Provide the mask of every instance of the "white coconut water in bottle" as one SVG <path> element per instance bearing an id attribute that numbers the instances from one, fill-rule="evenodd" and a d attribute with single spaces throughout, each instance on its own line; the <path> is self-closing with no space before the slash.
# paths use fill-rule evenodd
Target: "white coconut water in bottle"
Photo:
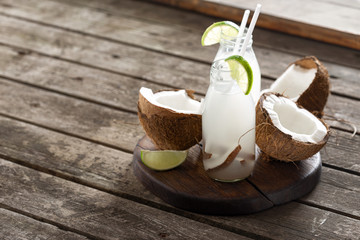
<path id="1" fill-rule="evenodd" d="M 222 42 L 211 68 L 210 77 L 210 84 L 204 102 L 202 118 L 203 150 L 203 162 L 204 168 L 208 175 L 215 180 L 227 182 L 235 182 L 246 178 L 251 175 L 254 167 L 256 158 L 255 153 L 255 106 L 260 94 L 260 70 L 255 55 L 252 50 L 250 40 L 256 22 L 260 12 L 261 5 L 258 4 L 248 30 L 245 37 L 243 37 L 248 16 L 250 11 L 246 9 L 237 37 L 232 40 L 223 35 L 220 42 Z"/>
<path id="2" fill-rule="evenodd" d="M 230 182 L 241 180 L 246 178 L 252 173 L 255 163 L 255 105 L 251 95 L 245 95 L 237 83 L 232 77 L 227 62 L 220 60 L 213 63 L 210 76 L 212 82 L 205 97 L 204 108 L 202 116 L 203 146 L 203 163 L 205 170 L 210 177 L 216 180 Z"/>

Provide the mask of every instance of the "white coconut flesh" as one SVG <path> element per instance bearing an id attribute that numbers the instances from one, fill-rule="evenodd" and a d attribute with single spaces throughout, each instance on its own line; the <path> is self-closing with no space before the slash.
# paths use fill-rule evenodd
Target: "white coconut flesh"
<path id="1" fill-rule="evenodd" d="M 201 108 L 201 103 L 189 97 L 185 90 L 165 91 L 158 92 L 154 94 L 152 90 L 148 88 L 142 87 L 140 90 L 140 94 L 150 102 L 151 104 L 177 112 L 185 114 L 200 114 Z"/>
<path id="2" fill-rule="evenodd" d="M 275 127 L 276 127 L 281 131 L 292 136 L 292 139 L 302 142 L 313 143 L 318 143 L 323 140 L 327 133 L 327 129 L 324 124 L 311 113 L 304 109 L 299 108 L 294 102 L 287 98 L 283 97 L 279 97 L 275 95 L 268 95 L 263 102 L 263 107 L 268 113 Z"/>
<path id="3" fill-rule="evenodd" d="M 308 69 L 295 64 L 292 64 L 270 87 L 269 91 L 279 93 L 288 97 L 296 102 L 299 97 L 310 85 L 313 81 L 315 77 L 317 70 L 316 68 L 312 68 Z"/>

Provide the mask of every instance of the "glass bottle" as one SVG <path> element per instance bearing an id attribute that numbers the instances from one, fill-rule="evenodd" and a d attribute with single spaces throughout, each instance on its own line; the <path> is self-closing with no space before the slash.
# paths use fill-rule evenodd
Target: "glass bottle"
<path id="1" fill-rule="evenodd" d="M 232 79 L 228 65 L 224 60 L 217 60 L 211 65 L 210 79 L 211 83 L 206 94 L 203 107 L 202 120 L 203 146 L 203 163 L 205 170 L 210 177 L 218 181 L 231 182 L 238 181 L 246 178 L 252 173 L 255 163 L 255 105 L 251 95 L 244 95 L 236 81 Z"/>
<path id="2" fill-rule="evenodd" d="M 259 65 L 255 54 L 252 48 L 253 41 L 251 36 L 249 43 L 247 45 L 246 50 L 243 57 L 248 61 L 252 69 L 253 73 L 253 84 L 251 92 L 251 96 L 256 104 L 260 96 L 261 86 L 261 74 Z M 220 46 L 215 57 L 214 62 L 221 59 L 225 59 L 232 55 L 240 55 L 240 51 L 244 42 L 247 30 L 246 28 L 242 37 L 238 37 L 241 38 L 240 43 L 239 50 L 235 53 L 233 52 L 237 38 L 227 35 L 222 32 L 221 35 Z"/>

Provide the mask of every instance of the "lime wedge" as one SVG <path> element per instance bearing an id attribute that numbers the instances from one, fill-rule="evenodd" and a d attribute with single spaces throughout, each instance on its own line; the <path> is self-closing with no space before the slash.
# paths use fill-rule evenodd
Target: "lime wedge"
<path id="1" fill-rule="evenodd" d="M 201 41 L 202 46 L 207 46 L 215 44 L 220 42 L 221 34 L 222 32 L 228 36 L 232 37 L 236 37 L 238 33 L 239 27 L 238 25 L 230 21 L 220 21 L 222 22 L 218 22 L 214 23 L 206 29 L 202 36 Z"/>
<path id="2" fill-rule="evenodd" d="M 150 168 L 154 170 L 162 171 L 163 170 L 168 170 L 174 168 L 178 166 L 184 162 L 187 156 L 187 150 L 181 151 L 177 151 L 169 150 L 159 151 L 141 150 L 141 159 L 144 164 L 145 165 Z"/>
<path id="3" fill-rule="evenodd" d="M 244 93 L 247 96 L 250 92 L 252 87 L 253 81 L 253 73 L 249 63 L 242 57 L 238 55 L 235 55 L 231 56 L 224 60 L 228 63 L 231 72 L 231 76 L 237 83 Z"/>

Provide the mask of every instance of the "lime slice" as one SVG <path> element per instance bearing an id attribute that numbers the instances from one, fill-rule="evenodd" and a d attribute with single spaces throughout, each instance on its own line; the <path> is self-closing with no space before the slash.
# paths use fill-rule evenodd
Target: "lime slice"
<path id="1" fill-rule="evenodd" d="M 141 159 L 144 164 L 145 165 L 150 168 L 154 170 L 159 170 L 159 171 L 172 169 L 178 166 L 184 162 L 187 156 L 187 150 L 181 151 L 177 151 L 169 150 L 159 151 L 141 150 Z"/>
<path id="2" fill-rule="evenodd" d="M 202 36 L 201 41 L 202 46 L 207 46 L 215 44 L 220 42 L 221 34 L 222 32 L 228 36 L 232 37 L 236 37 L 238 33 L 239 27 L 238 25 L 230 21 L 220 21 L 222 22 L 218 22 L 214 23 L 206 29 Z"/>
<path id="3" fill-rule="evenodd" d="M 231 76 L 237 83 L 240 87 L 246 96 L 250 93 L 252 87 L 253 81 L 253 73 L 249 63 L 242 57 L 238 55 L 235 55 L 231 56 L 224 60 L 228 63 L 231 72 Z"/>

